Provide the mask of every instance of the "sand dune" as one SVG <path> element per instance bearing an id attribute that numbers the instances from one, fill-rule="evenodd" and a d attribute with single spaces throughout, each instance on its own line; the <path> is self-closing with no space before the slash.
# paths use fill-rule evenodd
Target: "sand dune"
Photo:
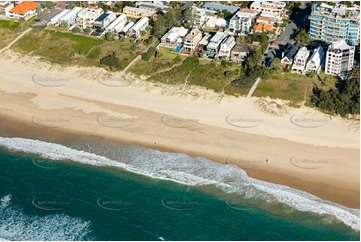
<path id="1" fill-rule="evenodd" d="M 186 87 L 165 85 L 148 82 L 141 77 L 114 75 L 102 69 L 73 67 L 65 68 L 40 61 L 31 57 L 21 57 L 7 49 L 0 60 L 0 115 L 8 121 L 6 126 L 14 130 L 11 134 L 21 136 L 20 127 L 29 127 L 34 133 L 22 132 L 28 136 L 40 135 L 34 130 L 44 132 L 43 138 L 49 139 L 58 132 L 65 132 L 70 134 L 94 135 L 109 139 L 140 144 L 159 149 L 164 149 L 208 157 L 219 162 L 237 165 L 245 169 L 250 176 L 273 182 L 284 184 L 310 192 L 318 196 L 352 207 L 359 207 L 359 123 L 323 114 L 308 107 L 296 108 L 289 107 L 285 101 L 266 98 L 225 97 L 221 98 L 219 94 L 197 87 Z"/>

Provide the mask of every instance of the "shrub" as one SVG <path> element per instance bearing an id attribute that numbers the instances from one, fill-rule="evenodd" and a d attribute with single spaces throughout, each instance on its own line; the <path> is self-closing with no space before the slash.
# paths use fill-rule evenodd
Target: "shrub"
<path id="1" fill-rule="evenodd" d="M 149 53 L 147 52 L 145 53 L 143 53 L 141 57 L 142 60 L 145 61 L 149 61 L 151 57 Z"/>

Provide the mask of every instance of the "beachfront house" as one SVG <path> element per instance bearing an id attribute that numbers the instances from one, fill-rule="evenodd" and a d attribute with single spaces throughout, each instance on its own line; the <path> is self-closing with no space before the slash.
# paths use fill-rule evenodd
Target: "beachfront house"
<path id="1" fill-rule="evenodd" d="M 160 47 L 161 46 L 169 48 L 175 48 L 183 45 L 185 37 L 189 31 L 189 30 L 183 27 L 172 27 L 161 39 Z"/>
<path id="2" fill-rule="evenodd" d="M 140 37 L 143 30 L 144 32 L 147 26 L 148 28 L 149 22 L 149 18 L 147 17 L 143 17 L 134 24 L 129 30 L 129 36 L 136 39 Z"/>
<path id="3" fill-rule="evenodd" d="M 66 9 L 62 11 L 58 14 L 52 18 L 51 18 L 49 23 L 55 26 L 59 26 L 60 22 L 59 22 L 61 18 L 65 15 L 71 10 L 68 9 Z"/>
<path id="4" fill-rule="evenodd" d="M 100 32 L 104 30 L 108 25 L 116 19 L 116 14 L 114 12 L 110 11 L 106 13 L 104 13 L 97 18 L 94 23 L 94 25 L 95 31 Z"/>
<path id="5" fill-rule="evenodd" d="M 311 72 L 319 73 L 320 72 L 325 60 L 325 53 L 322 47 L 320 46 L 315 49 L 314 50 L 312 55 L 306 65 L 305 72 L 305 74 L 309 74 Z"/>
<path id="6" fill-rule="evenodd" d="M 229 27 L 230 34 L 231 33 L 235 35 L 246 35 L 250 34 L 252 29 L 251 29 L 257 15 L 258 14 L 256 10 L 253 10 L 245 8 L 241 8 L 230 20 Z"/>
<path id="7" fill-rule="evenodd" d="M 23 19 L 28 20 L 34 16 L 37 15 L 40 4 L 36 2 L 26 1 L 22 1 L 24 2 L 21 2 L 7 12 L 8 15 L 7 16 L 8 18 L 17 19 Z"/>
<path id="8" fill-rule="evenodd" d="M 229 37 L 223 40 L 220 46 L 219 53 L 218 51 L 217 58 L 222 59 L 228 60 L 230 59 L 231 51 L 235 45 L 236 43 L 235 38 L 233 36 L 229 36 Z"/>
<path id="9" fill-rule="evenodd" d="M 131 21 L 129 22 L 125 25 L 125 26 L 120 32 L 120 34 L 124 34 L 124 35 L 128 34 L 129 30 L 132 28 L 135 23 Z"/>
<path id="10" fill-rule="evenodd" d="M 79 12 L 83 10 L 83 8 L 79 7 L 75 7 L 72 9 L 59 19 L 59 25 L 65 22 L 69 25 L 68 26 L 74 25 L 76 23 L 76 19 Z"/>
<path id="11" fill-rule="evenodd" d="M 10 10 L 14 8 L 14 3 L 11 1 L 0 1 L 0 18 L 6 18 L 4 17 L 8 16 Z"/>
<path id="12" fill-rule="evenodd" d="M 204 30 L 212 30 L 225 29 L 227 25 L 227 23 L 225 19 L 224 18 L 220 18 L 217 16 L 212 16 L 208 18 L 208 19 L 205 23 L 203 27 Z"/>
<path id="13" fill-rule="evenodd" d="M 89 6 L 80 12 L 79 13 L 76 22 L 76 24 L 79 28 L 84 29 L 88 28 L 92 29 L 94 28 L 94 24 L 95 22 L 103 13 L 104 12 L 102 8 Z"/>
<path id="14" fill-rule="evenodd" d="M 117 34 L 121 32 L 125 26 L 127 19 L 126 15 L 124 14 L 120 14 L 116 19 L 107 26 L 106 27 L 106 32 L 111 32 L 115 34 Z"/>
<path id="15" fill-rule="evenodd" d="M 281 59 L 281 64 L 282 64 L 286 67 L 292 65 L 294 58 L 294 57 L 300 48 L 300 46 L 297 42 L 296 44 L 287 44 L 281 54 L 282 54 Z"/>
<path id="16" fill-rule="evenodd" d="M 258 42 L 254 42 L 251 44 L 236 44 L 231 51 L 230 60 L 233 62 L 239 63 L 244 61 L 248 55 L 256 51 L 259 46 L 259 44 Z"/>
<path id="17" fill-rule="evenodd" d="M 287 13 L 286 4 L 286 2 L 284 1 L 254 1 L 250 6 L 250 8 L 259 12 L 268 12 L 275 13 L 280 17 L 285 17 Z"/>
<path id="18" fill-rule="evenodd" d="M 185 38 L 182 50 L 182 53 L 188 54 L 192 55 L 197 48 L 199 43 L 202 39 L 202 34 L 201 30 L 197 29 L 192 29 L 191 32 L 186 35 Z"/>
<path id="19" fill-rule="evenodd" d="M 303 74 L 307 62 L 310 54 L 310 50 L 309 52 L 306 47 L 302 47 L 297 53 L 294 58 L 294 60 L 291 71 L 295 73 Z"/>
<path id="20" fill-rule="evenodd" d="M 210 40 L 206 48 L 206 56 L 209 58 L 214 58 L 217 54 L 220 47 L 220 45 L 225 38 L 226 38 L 228 34 L 224 32 L 216 32 L 216 33 Z"/>

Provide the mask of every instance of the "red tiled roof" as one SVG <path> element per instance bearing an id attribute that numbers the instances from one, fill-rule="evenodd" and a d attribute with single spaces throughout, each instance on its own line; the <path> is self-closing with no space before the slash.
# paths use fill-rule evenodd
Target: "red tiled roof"
<path id="1" fill-rule="evenodd" d="M 29 11 L 32 10 L 34 10 L 40 6 L 40 4 L 35 2 L 25 1 L 24 1 L 15 6 L 14 8 L 10 10 L 10 12 L 20 14 L 24 14 Z"/>
<path id="2" fill-rule="evenodd" d="M 254 30 L 256 31 L 260 31 L 260 32 L 264 30 L 265 31 L 275 31 L 276 29 L 272 24 L 260 23 L 256 23 L 253 27 Z"/>
<path id="3" fill-rule="evenodd" d="M 252 9 L 244 8 L 242 8 L 238 11 L 242 12 L 253 13 L 257 13 L 257 11 Z"/>

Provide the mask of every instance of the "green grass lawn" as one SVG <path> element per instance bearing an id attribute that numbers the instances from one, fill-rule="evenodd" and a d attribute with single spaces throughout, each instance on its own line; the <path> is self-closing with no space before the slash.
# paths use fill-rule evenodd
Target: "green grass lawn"
<path id="1" fill-rule="evenodd" d="M 0 28 L 4 28 L 12 30 L 16 31 L 14 30 L 19 27 L 19 23 L 14 21 L 4 20 L 0 20 Z"/>
<path id="2" fill-rule="evenodd" d="M 290 100 L 292 105 L 296 106 L 307 100 L 310 94 L 310 90 L 313 84 L 316 80 L 316 78 L 312 78 L 298 74 L 288 73 L 285 72 L 284 74 L 278 73 L 271 75 L 267 80 L 262 80 L 255 91 L 254 96 L 261 97 L 265 97 L 278 98 L 288 100 Z"/>
<path id="3" fill-rule="evenodd" d="M 19 23 L 14 21 L 2 20 L 0 20 L 0 49 L 4 48 L 5 47 L 13 41 L 20 33 Z"/>
<path id="4" fill-rule="evenodd" d="M 90 66 L 99 65 L 100 58 L 109 54 L 115 52 L 120 59 L 121 69 L 128 65 L 135 57 L 135 51 L 130 50 L 133 44 L 132 40 L 128 39 L 113 41 L 107 41 L 94 37 L 90 37 L 57 30 L 50 30 L 46 29 L 42 30 L 32 31 L 18 41 L 12 48 L 20 53 L 36 55 L 41 57 L 45 60 L 62 65 L 69 65 Z"/>
<path id="5" fill-rule="evenodd" d="M 249 88 L 241 88 L 230 85 L 229 84 L 231 80 L 229 78 L 225 77 L 224 72 L 227 70 L 232 70 L 238 67 L 236 64 L 226 67 L 221 66 L 219 62 L 204 62 L 200 61 L 200 64 L 192 71 L 190 73 L 185 70 L 183 64 L 175 67 L 167 71 L 158 73 L 150 77 L 149 80 L 169 84 L 176 84 L 180 85 L 184 84 L 186 79 L 188 85 L 194 85 L 201 86 L 214 91 L 220 93 L 224 90 L 224 94 L 235 95 L 245 95 L 245 93 L 248 93 Z"/>
<path id="6" fill-rule="evenodd" d="M 155 58 L 151 58 L 151 60 L 147 61 L 140 60 L 135 63 L 130 69 L 129 71 L 134 73 L 138 75 L 151 75 L 158 72 L 169 69 L 170 68 L 175 65 L 180 64 L 178 63 L 180 62 L 175 59 L 178 55 L 179 54 L 172 52 L 171 48 L 159 47 L 157 51 L 160 53 L 159 57 Z M 187 57 L 179 55 L 181 59 L 182 60 L 186 58 Z"/>

